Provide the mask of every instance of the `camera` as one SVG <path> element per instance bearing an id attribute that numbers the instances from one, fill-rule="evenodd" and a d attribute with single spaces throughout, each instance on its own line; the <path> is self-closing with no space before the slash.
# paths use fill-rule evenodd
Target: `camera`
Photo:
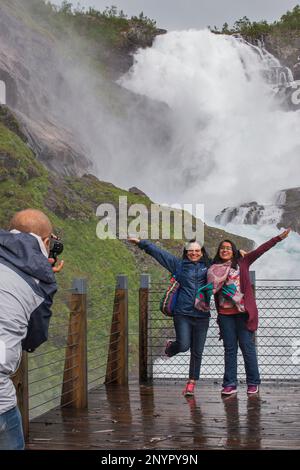
<path id="1" fill-rule="evenodd" d="M 63 244 L 59 237 L 51 236 L 50 241 L 50 247 L 49 258 L 53 258 L 55 261 L 56 262 L 58 256 L 63 252 L 63 248 L 64 248 Z"/>

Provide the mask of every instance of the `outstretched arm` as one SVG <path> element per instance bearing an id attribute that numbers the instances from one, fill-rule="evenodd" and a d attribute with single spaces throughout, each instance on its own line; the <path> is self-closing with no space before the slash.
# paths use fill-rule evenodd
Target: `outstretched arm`
<path id="1" fill-rule="evenodd" d="M 138 245 L 137 246 L 155 259 L 165 268 L 171 273 L 175 273 L 180 263 L 180 261 L 178 258 L 167 251 L 160 248 L 155 245 L 147 240 L 140 240 L 136 238 L 130 238 L 127 240 L 132 243 Z"/>
<path id="2" fill-rule="evenodd" d="M 246 254 L 243 258 L 248 265 L 249 266 L 254 262 L 261 256 L 279 242 L 286 238 L 289 234 L 291 230 L 290 228 L 289 228 L 277 236 L 264 243 L 254 250 Z"/>

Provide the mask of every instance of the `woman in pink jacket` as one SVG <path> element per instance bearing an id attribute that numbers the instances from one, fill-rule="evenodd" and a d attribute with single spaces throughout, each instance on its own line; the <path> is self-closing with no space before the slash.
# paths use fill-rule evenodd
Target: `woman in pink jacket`
<path id="1" fill-rule="evenodd" d="M 237 392 L 237 354 L 239 345 L 242 352 L 245 366 L 248 394 L 256 394 L 259 390 L 260 379 L 254 339 L 254 334 L 258 326 L 258 311 L 250 279 L 249 269 L 253 262 L 279 242 L 288 236 L 290 228 L 260 246 L 256 249 L 242 257 L 232 241 L 226 239 L 220 243 L 212 265 L 208 271 L 207 278 L 208 284 L 203 290 L 202 300 L 208 292 L 214 294 L 218 316 L 218 322 L 221 336 L 224 345 L 225 369 L 223 381 L 222 395 L 230 395 Z"/>

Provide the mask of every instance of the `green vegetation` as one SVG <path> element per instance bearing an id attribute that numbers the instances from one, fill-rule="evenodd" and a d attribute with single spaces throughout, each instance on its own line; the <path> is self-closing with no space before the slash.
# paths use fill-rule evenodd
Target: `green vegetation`
<path id="1" fill-rule="evenodd" d="M 60 54 L 64 54 L 68 61 L 71 57 L 78 63 L 89 65 L 95 70 L 110 76 L 113 59 L 121 54 L 125 54 L 142 45 L 150 45 L 156 33 L 156 23 L 141 12 L 138 16 L 127 17 L 122 10 L 120 11 L 114 6 L 108 7 L 102 12 L 91 7 L 87 9 L 80 6 L 72 7 L 71 2 L 65 1 L 59 7 L 46 0 L 2 0 L 6 8 L 29 28 L 36 31 L 51 40 L 52 46 L 58 50 Z"/>
<path id="2" fill-rule="evenodd" d="M 220 31 L 215 27 L 211 30 L 216 33 L 229 34 L 240 34 L 245 37 L 253 39 L 257 39 L 269 33 L 277 35 L 282 35 L 288 33 L 300 33 L 300 6 L 296 5 L 292 11 L 287 11 L 279 20 L 272 23 L 269 23 L 265 20 L 251 22 L 247 16 L 245 16 L 235 22 L 232 28 L 229 27 L 228 23 L 225 23 Z"/>
<path id="3" fill-rule="evenodd" d="M 33 27 L 43 28 L 54 38 L 64 40 L 73 38 L 75 32 L 81 39 L 89 42 L 86 52 L 93 56 L 100 45 L 110 49 L 119 48 L 126 45 L 126 39 L 124 34 L 133 28 L 141 29 L 144 33 L 152 34 L 156 29 L 156 22 L 146 16 L 142 12 L 137 16 L 128 17 L 122 10 L 118 11 L 117 7 L 114 6 L 108 7 L 102 12 L 91 7 L 87 9 L 81 6 L 73 7 L 71 2 L 64 0 L 60 7 L 56 6 L 45 0 L 9 0 L 5 0 L 16 15 L 21 16 L 24 21 L 29 25 Z"/>

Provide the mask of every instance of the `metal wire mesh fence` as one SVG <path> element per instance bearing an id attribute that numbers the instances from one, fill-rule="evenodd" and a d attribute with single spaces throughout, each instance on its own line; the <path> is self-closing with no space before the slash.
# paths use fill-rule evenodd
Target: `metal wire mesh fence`
<path id="1" fill-rule="evenodd" d="M 258 280 L 256 286 L 256 295 L 259 311 L 259 327 L 257 337 L 257 348 L 261 374 L 263 378 L 268 379 L 274 378 L 283 379 L 300 379 L 300 280 Z"/>
<path id="2" fill-rule="evenodd" d="M 48 341 L 43 344 L 33 353 L 28 354 L 28 379 L 29 401 L 29 415 L 30 419 L 42 414 L 59 404 L 61 400 L 62 386 L 64 380 L 65 356 L 67 344 L 69 321 L 69 313 L 68 302 L 72 289 L 68 290 L 61 290 L 57 293 L 53 309 L 53 315 L 50 323 Z M 76 345 L 76 334 L 74 337 L 74 348 Z"/>
<path id="3" fill-rule="evenodd" d="M 100 384 L 104 383 L 106 375 L 107 361 L 111 335 L 111 326 L 115 326 L 115 334 L 116 342 L 119 329 L 119 320 L 112 321 L 112 315 L 114 307 L 114 302 L 116 301 L 115 307 L 117 307 L 119 302 L 115 298 L 115 286 L 101 286 L 93 297 L 88 299 L 88 342 L 87 351 L 88 373 L 88 388 L 90 389 Z M 117 363 L 114 368 L 118 368 Z"/>
<path id="4" fill-rule="evenodd" d="M 262 380 L 274 379 L 295 380 L 300 380 L 300 280 L 256 280 L 256 299 L 259 312 L 259 328 L 256 334 L 256 343 L 261 376 Z M 164 353 L 166 341 L 175 339 L 172 319 L 164 316 L 159 309 L 160 299 L 167 286 L 166 278 L 159 282 L 151 283 L 148 301 L 148 328 L 147 347 L 148 351 L 147 370 L 148 379 L 180 379 L 187 378 L 190 356 L 189 352 L 177 354 L 171 358 L 167 357 Z M 212 301 L 211 318 L 201 366 L 201 377 L 213 379 L 221 381 L 224 371 L 224 356 L 223 343 L 219 339 L 219 330 L 216 320 L 217 314 Z M 244 364 L 240 350 L 238 356 L 238 376 L 241 381 L 245 380 Z"/>
<path id="5" fill-rule="evenodd" d="M 34 353 L 28 354 L 28 393 L 29 409 L 29 419 L 36 417 L 59 405 L 63 407 L 67 406 L 84 407 L 87 402 L 87 391 L 95 386 L 118 379 L 122 375 L 128 358 L 121 354 L 120 350 L 127 333 L 127 290 L 118 290 L 116 285 L 103 286 L 99 285 L 93 287 L 93 295 L 88 295 L 85 280 L 78 280 L 76 288 L 74 283 L 71 289 L 61 290 L 57 293 L 53 307 L 53 315 L 50 323 L 48 341 L 39 347 Z"/>

